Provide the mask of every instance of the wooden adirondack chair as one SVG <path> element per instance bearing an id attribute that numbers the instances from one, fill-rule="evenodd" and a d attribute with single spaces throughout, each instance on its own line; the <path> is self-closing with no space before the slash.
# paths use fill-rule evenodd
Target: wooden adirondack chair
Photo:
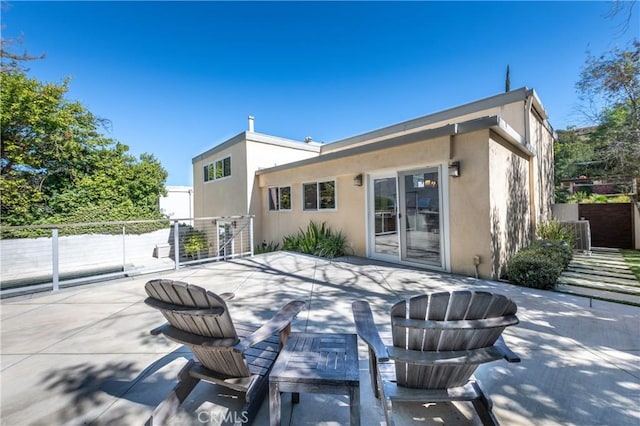
<path id="1" fill-rule="evenodd" d="M 519 357 L 509 350 L 500 335 L 505 327 L 517 324 L 516 305 L 506 296 L 478 291 L 454 291 L 422 295 L 394 304 L 391 310 L 392 346 L 386 346 L 377 331 L 369 304 L 364 301 L 357 301 L 352 304 L 357 333 L 369 346 L 370 370 L 373 390 L 377 399 L 381 394 L 387 425 L 393 425 L 392 406 L 394 401 L 432 402 L 453 401 L 471 401 L 484 425 L 498 425 L 497 420 L 492 412 L 492 402 L 472 376 L 478 365 L 504 358 L 510 362 L 520 362 Z"/>
<path id="2" fill-rule="evenodd" d="M 164 424 L 167 418 L 173 414 L 201 379 L 244 393 L 246 402 L 237 421 L 252 420 L 267 392 L 268 386 L 268 376 L 278 354 L 290 332 L 292 320 L 304 306 L 304 301 L 292 301 L 285 306 L 260 328 L 233 323 L 225 301 L 233 297 L 232 293 L 217 295 L 201 287 L 177 281 L 161 279 L 149 281 L 145 286 L 148 297 L 145 303 L 161 312 L 168 322 L 151 331 L 152 335 L 162 334 L 170 339 L 189 347 L 198 361 L 190 360 L 178 375 L 179 382 L 170 394 L 154 411 L 148 423 Z"/>

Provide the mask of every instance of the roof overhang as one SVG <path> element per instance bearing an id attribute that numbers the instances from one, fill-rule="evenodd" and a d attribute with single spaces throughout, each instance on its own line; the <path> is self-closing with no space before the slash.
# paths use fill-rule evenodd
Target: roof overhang
<path id="1" fill-rule="evenodd" d="M 244 131 L 210 149 L 192 158 L 192 164 L 209 157 L 234 145 L 241 142 L 254 142 L 311 152 L 320 153 L 320 145 L 316 145 L 288 139 L 255 132 Z"/>
<path id="2" fill-rule="evenodd" d="M 488 116 L 459 123 L 449 124 L 436 128 L 423 130 L 394 137 L 333 152 L 322 154 L 320 156 L 272 167 L 259 170 L 255 173 L 258 175 L 305 166 L 386 149 L 438 138 L 472 132 L 480 130 L 493 130 L 517 149 L 530 156 L 536 155 L 526 144 L 524 138 L 499 116 Z"/>

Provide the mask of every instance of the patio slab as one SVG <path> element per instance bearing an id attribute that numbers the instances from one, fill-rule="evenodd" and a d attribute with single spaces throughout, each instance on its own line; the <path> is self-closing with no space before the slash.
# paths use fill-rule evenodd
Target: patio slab
<path id="1" fill-rule="evenodd" d="M 189 350 L 162 337 L 150 336 L 148 331 L 164 322 L 160 314 L 144 305 L 144 283 L 153 278 L 169 278 L 198 284 L 218 293 L 232 291 L 237 295 L 229 304 L 233 320 L 260 324 L 291 299 L 301 299 L 308 303 L 293 323 L 293 331 L 355 333 L 350 302 L 361 298 L 369 301 L 381 331 L 390 332 L 388 317 L 390 306 L 400 299 L 428 291 L 459 289 L 484 289 L 505 294 L 517 302 L 520 324 L 505 331 L 505 339 L 522 360 L 518 365 L 501 362 L 480 366 L 476 375 L 494 402 L 494 413 L 504 425 L 638 425 L 640 419 L 640 308 L 595 301 L 572 296 L 352 258 L 330 261 L 292 253 L 278 252 L 243 259 L 202 265 L 156 274 L 139 276 L 1 301 L 1 367 L 0 424 L 15 425 L 48 424 L 142 424 L 176 383 L 175 376 L 191 355 Z M 283 398 L 283 425 L 348 425 L 349 408 L 345 397 L 303 393 L 300 404 L 291 405 L 290 399 Z M 185 403 L 172 424 L 212 424 L 234 411 L 233 396 L 212 385 L 201 382 Z M 398 404 L 394 415 L 398 424 L 434 425 L 439 424 L 472 425 L 481 424 L 469 403 L 448 404 Z M 384 414 L 378 401 L 372 396 L 365 345 L 359 343 L 362 425 L 384 425 Z M 254 425 L 268 425 L 268 403 L 263 403 Z"/>

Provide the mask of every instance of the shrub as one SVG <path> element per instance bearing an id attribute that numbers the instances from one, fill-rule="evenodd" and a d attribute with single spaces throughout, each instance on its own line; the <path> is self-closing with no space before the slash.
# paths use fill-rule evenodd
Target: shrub
<path id="1" fill-rule="evenodd" d="M 549 289 L 553 288 L 563 269 L 558 261 L 546 254 L 538 248 L 531 248 L 522 250 L 514 255 L 510 260 L 508 266 L 508 270 L 509 280 L 515 284 L 527 287 L 543 289 Z"/>
<path id="2" fill-rule="evenodd" d="M 585 191 L 580 191 L 568 197 L 567 201 L 570 203 L 580 203 L 582 202 L 589 197 L 589 193 Z"/>
<path id="3" fill-rule="evenodd" d="M 558 278 L 562 272 L 567 267 L 571 260 L 573 255 L 573 251 L 570 245 L 566 241 L 550 240 L 537 240 L 528 247 L 515 254 L 510 260 L 508 264 L 508 272 L 509 280 L 515 284 L 530 287 L 544 289 L 549 289 L 553 288 Z"/>
<path id="4" fill-rule="evenodd" d="M 316 252 L 317 255 L 323 257 L 331 259 L 335 257 L 342 256 L 344 253 L 344 248 L 346 244 L 346 236 L 340 232 L 328 236 L 319 242 Z"/>
<path id="5" fill-rule="evenodd" d="M 340 232 L 334 233 L 324 222 L 319 225 L 311 220 L 305 231 L 301 229 L 296 235 L 288 235 L 283 238 L 283 250 L 289 250 L 328 258 L 332 258 L 343 255 L 346 242 L 346 237 Z"/>
<path id="6" fill-rule="evenodd" d="M 539 240 L 531 244 L 530 248 L 541 254 L 549 257 L 556 261 L 561 265 L 561 269 L 564 270 L 569 264 L 573 256 L 573 251 L 570 245 L 564 241 L 543 240 Z"/>
<path id="7" fill-rule="evenodd" d="M 607 203 L 609 198 L 605 195 L 592 193 L 589 197 L 582 200 L 581 202 L 587 204 L 594 204 Z"/>
<path id="8" fill-rule="evenodd" d="M 612 197 L 608 198 L 607 202 L 610 203 L 628 203 L 632 202 L 631 196 L 627 195 L 619 195 Z"/>
<path id="9" fill-rule="evenodd" d="M 208 249 L 208 240 L 206 234 L 202 231 L 194 229 L 189 229 L 183 238 L 183 242 L 184 252 L 187 257 L 196 258 L 198 257 L 199 252 L 203 251 Z"/>
<path id="10" fill-rule="evenodd" d="M 560 242 L 561 241 L 565 241 L 570 246 L 569 248 L 575 247 L 576 236 L 574 230 L 570 227 L 561 223 L 556 219 L 553 219 L 539 224 L 536 230 L 536 237 L 543 240 Z"/>
<path id="11" fill-rule="evenodd" d="M 555 192 L 554 196 L 555 200 L 555 203 L 567 203 L 570 196 L 571 195 L 569 189 L 564 187 L 558 186 L 555 187 Z"/>
<path id="12" fill-rule="evenodd" d="M 279 247 L 279 243 L 275 242 L 271 242 L 267 243 L 268 242 L 264 241 L 261 244 L 257 245 L 254 249 L 254 254 L 259 254 L 272 252 L 277 251 Z"/>

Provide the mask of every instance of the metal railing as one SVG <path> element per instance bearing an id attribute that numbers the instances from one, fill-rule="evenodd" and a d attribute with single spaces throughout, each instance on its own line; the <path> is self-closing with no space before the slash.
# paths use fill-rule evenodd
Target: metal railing
<path id="1" fill-rule="evenodd" d="M 218 217 L 106 222 L 0 227 L 0 297 L 50 290 L 56 291 L 60 288 L 121 277 L 177 269 L 189 265 L 254 255 L 253 228 L 253 216 Z"/>

